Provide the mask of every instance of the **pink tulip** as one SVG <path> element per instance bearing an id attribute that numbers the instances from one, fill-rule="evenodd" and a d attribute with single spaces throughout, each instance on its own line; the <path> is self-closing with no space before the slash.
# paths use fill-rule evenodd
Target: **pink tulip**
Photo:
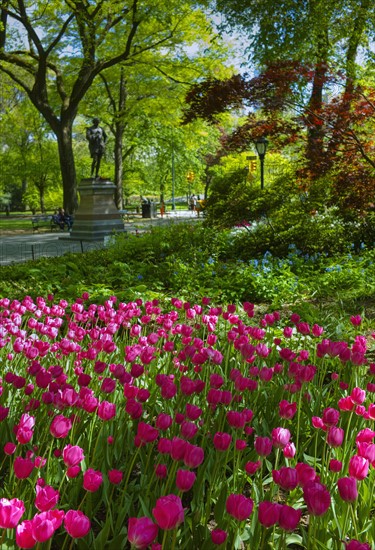
<path id="1" fill-rule="evenodd" d="M 318 337 L 322 335 L 324 331 L 324 328 L 316 324 L 314 324 L 312 328 L 312 333 L 314 337 Z"/>
<path id="2" fill-rule="evenodd" d="M 166 496 L 162 497 L 157 500 L 152 512 L 159 527 L 164 530 L 172 530 L 184 521 L 184 511 L 181 500 L 178 496 L 171 494 Z"/>
<path id="3" fill-rule="evenodd" d="M 72 421 L 68 418 L 67 418 L 62 415 L 57 415 L 52 421 L 50 427 L 50 431 L 51 435 L 57 438 L 66 438 L 69 433 L 72 427 Z"/>
<path id="4" fill-rule="evenodd" d="M 357 454 L 369 460 L 370 463 L 373 463 L 375 460 L 375 444 L 371 443 L 363 442 L 357 442 Z"/>
<path id="5" fill-rule="evenodd" d="M 286 491 L 290 491 L 295 489 L 298 484 L 298 477 L 297 470 L 293 468 L 287 467 L 283 467 L 278 470 L 273 470 L 272 475 L 274 482 Z"/>
<path id="6" fill-rule="evenodd" d="M 168 470 L 166 465 L 164 464 L 159 464 L 155 466 L 155 475 L 160 479 L 164 479 L 166 478 L 168 474 Z"/>
<path id="7" fill-rule="evenodd" d="M 64 516 L 64 512 L 61 510 L 50 510 L 50 511 L 39 513 L 41 514 L 36 514 L 32 520 L 32 534 L 34 538 L 37 542 L 44 542 L 50 539 L 53 535 L 56 530 L 61 526 Z"/>
<path id="8" fill-rule="evenodd" d="M 338 447 L 342 445 L 344 438 L 344 430 L 341 428 L 334 426 L 330 426 L 327 432 L 327 444 L 332 447 Z"/>
<path id="9" fill-rule="evenodd" d="M 348 470 L 349 472 L 349 476 L 353 477 L 358 480 L 362 480 L 366 478 L 368 474 L 369 466 L 369 461 L 364 457 L 357 455 L 355 455 L 350 458 Z"/>
<path id="10" fill-rule="evenodd" d="M 101 472 L 100 471 L 96 471 L 90 468 L 91 469 L 86 470 L 83 476 L 83 485 L 84 489 L 90 492 L 96 492 L 99 488 L 101 485 L 103 481 L 103 477 Z"/>
<path id="11" fill-rule="evenodd" d="M 68 468 L 67 467 L 66 474 L 68 478 L 75 478 L 78 476 L 81 471 L 81 468 L 78 464 L 77 466 L 73 466 Z"/>
<path id="12" fill-rule="evenodd" d="M 273 429 L 271 434 L 272 438 L 272 443 L 274 447 L 278 448 L 282 448 L 286 446 L 289 442 L 291 435 L 289 430 L 285 428 L 278 427 L 278 428 Z"/>
<path id="13" fill-rule="evenodd" d="M 224 383 L 224 379 L 221 375 L 214 373 L 210 375 L 210 387 L 217 389 L 219 389 Z"/>
<path id="14" fill-rule="evenodd" d="M 88 533 L 90 531 L 91 525 L 90 519 L 82 512 L 79 510 L 69 510 L 65 515 L 64 522 L 64 526 L 69 535 L 74 539 L 81 538 L 85 537 Z"/>
<path id="15" fill-rule="evenodd" d="M 341 461 L 335 459 L 331 459 L 329 463 L 329 467 L 330 471 L 337 473 L 341 471 L 343 466 Z"/>
<path id="16" fill-rule="evenodd" d="M 77 446 L 73 446 L 69 444 L 64 447 L 63 452 L 63 460 L 66 466 L 71 467 L 76 466 L 85 459 L 82 447 Z"/>
<path id="17" fill-rule="evenodd" d="M 241 494 L 237 494 L 231 493 L 228 497 L 226 501 L 226 510 L 228 514 L 229 514 L 239 521 L 243 521 L 248 518 L 251 514 L 253 510 L 253 502 L 251 498 L 248 498 Z"/>
<path id="18" fill-rule="evenodd" d="M 16 450 L 17 446 L 15 444 L 11 442 L 7 442 L 4 446 L 4 453 L 8 455 L 13 455 Z"/>
<path id="19" fill-rule="evenodd" d="M 238 439 L 235 442 L 235 449 L 239 451 L 243 451 L 247 446 L 247 444 L 246 440 Z"/>
<path id="20" fill-rule="evenodd" d="M 214 545 L 220 545 L 222 544 L 226 541 L 228 534 L 226 531 L 219 529 L 215 529 L 211 531 L 211 539 Z"/>
<path id="21" fill-rule="evenodd" d="M 157 418 L 156 421 L 156 427 L 160 430 L 164 431 L 166 430 L 172 425 L 173 421 L 172 417 L 168 414 L 164 413 L 160 413 Z"/>
<path id="22" fill-rule="evenodd" d="M 345 544 L 345 550 L 371 550 L 371 548 L 370 544 L 366 543 L 362 543 L 355 539 L 354 539 L 346 543 Z"/>
<path id="23" fill-rule="evenodd" d="M 360 405 L 365 401 L 366 397 L 366 391 L 361 388 L 357 387 L 352 390 L 352 391 L 350 395 L 351 400 L 357 405 Z"/>
<path id="24" fill-rule="evenodd" d="M 326 487 L 320 483 L 316 481 L 310 481 L 304 485 L 303 490 L 303 495 L 309 512 L 313 515 L 319 516 L 325 514 L 329 507 L 331 503 L 331 499 L 330 494 Z"/>
<path id="25" fill-rule="evenodd" d="M 326 408 L 325 410 L 324 408 L 322 419 L 325 426 L 333 426 L 337 425 L 340 416 L 340 412 L 333 408 Z"/>
<path id="26" fill-rule="evenodd" d="M 201 447 L 187 443 L 184 454 L 183 461 L 186 467 L 191 468 L 196 468 L 202 464 L 204 460 L 204 451 Z"/>
<path id="27" fill-rule="evenodd" d="M 102 392 L 110 394 L 114 392 L 116 387 L 116 380 L 106 377 L 108 378 L 104 378 L 101 385 L 101 390 Z"/>
<path id="28" fill-rule="evenodd" d="M 243 413 L 236 411 L 231 410 L 227 412 L 226 418 L 229 425 L 234 428 L 241 429 L 245 426 L 246 422 L 246 417 Z"/>
<path id="29" fill-rule="evenodd" d="M 59 491 L 54 489 L 52 486 L 46 485 L 43 488 L 38 485 L 36 487 L 36 492 L 35 505 L 37 509 L 41 512 L 45 512 L 52 509 L 56 506 L 60 496 Z"/>
<path id="30" fill-rule="evenodd" d="M 255 439 L 254 446 L 257 453 L 260 456 L 266 457 L 267 456 L 272 452 L 272 440 L 267 437 L 256 437 Z"/>
<path id="31" fill-rule="evenodd" d="M 26 520 L 19 524 L 16 528 L 16 543 L 19 548 L 26 549 L 30 549 L 34 547 L 36 543 L 36 540 L 33 535 L 33 524 L 32 520 Z"/>
<path id="32" fill-rule="evenodd" d="M 30 475 L 34 468 L 34 462 L 30 459 L 28 458 L 16 457 L 13 465 L 15 476 L 19 479 L 24 479 L 28 477 Z"/>
<path id="33" fill-rule="evenodd" d="M 291 403 L 285 400 L 282 400 L 279 404 L 279 415 L 281 418 L 288 419 L 292 419 L 296 413 L 297 411 L 297 403 L 295 402 Z"/>
<path id="34" fill-rule="evenodd" d="M 184 438 L 189 440 L 194 438 L 197 433 L 199 429 L 197 425 L 193 422 L 188 421 L 184 420 L 181 425 L 181 434 Z"/>
<path id="35" fill-rule="evenodd" d="M 15 498 L 9 500 L 3 497 L 0 501 L 0 528 L 6 529 L 10 529 L 15 527 L 18 523 L 25 511 L 25 506 L 23 501 Z"/>
<path id="36" fill-rule="evenodd" d="M 151 425 L 144 422 L 139 422 L 137 429 L 137 433 L 136 437 L 138 437 L 141 442 L 145 444 L 150 443 L 156 440 L 159 434 L 159 431 Z"/>
<path id="37" fill-rule="evenodd" d="M 120 484 L 123 478 L 123 472 L 119 470 L 113 469 L 108 472 L 108 478 L 111 484 L 117 485 Z"/>
<path id="38" fill-rule="evenodd" d="M 358 495 L 357 484 L 357 480 L 352 477 L 344 477 L 337 480 L 338 489 L 341 499 L 348 502 L 353 502 L 357 499 Z"/>
<path id="39" fill-rule="evenodd" d="M 157 449 L 160 454 L 171 454 L 172 448 L 172 441 L 168 439 L 164 438 L 160 438 L 158 442 Z M 184 453 L 186 446 L 186 442 L 184 441 L 185 446 L 184 447 Z"/>
<path id="40" fill-rule="evenodd" d="M 182 460 L 185 454 L 186 448 L 188 444 L 187 441 L 177 437 L 173 437 L 171 444 L 171 448 L 170 452 L 171 456 L 172 459 L 177 461 Z"/>
<path id="41" fill-rule="evenodd" d="M 137 402 L 135 399 L 131 398 L 127 400 L 125 407 L 126 412 L 130 415 L 132 419 L 137 419 L 141 417 L 143 411 L 142 404 Z"/>
<path id="42" fill-rule="evenodd" d="M 256 472 L 261 466 L 261 461 L 252 462 L 250 461 L 245 464 L 245 470 L 248 475 L 252 475 L 256 473 Z"/>
<path id="43" fill-rule="evenodd" d="M 158 526 L 153 523 L 151 519 L 147 517 L 143 517 L 139 518 L 131 517 L 128 522 L 128 539 L 131 545 L 132 545 L 137 549 L 144 550 L 153 542 L 156 537 L 158 533 Z"/>
<path id="44" fill-rule="evenodd" d="M 39 469 L 43 468 L 46 465 L 47 459 L 43 457 L 37 456 L 35 458 L 34 466 Z"/>
<path id="45" fill-rule="evenodd" d="M 197 420 L 203 413 L 202 409 L 195 405 L 189 404 L 187 404 L 186 407 L 186 416 L 192 421 Z"/>
<path id="46" fill-rule="evenodd" d="M 364 442 L 371 443 L 375 436 L 375 431 L 374 431 L 369 428 L 365 428 L 365 429 L 359 431 L 356 437 L 356 443 L 360 442 Z"/>
<path id="47" fill-rule="evenodd" d="M 32 438 L 33 434 L 33 430 L 35 423 L 35 418 L 26 413 L 22 415 L 19 423 L 16 427 L 16 437 L 17 441 L 21 444 L 25 444 L 29 442 Z"/>
<path id="48" fill-rule="evenodd" d="M 259 521 L 264 527 L 268 528 L 276 524 L 279 520 L 281 506 L 280 504 L 267 501 L 259 502 L 258 513 L 258 517 Z"/>
<path id="49" fill-rule="evenodd" d="M 371 403 L 368 407 L 368 414 L 370 419 L 373 420 L 375 419 L 375 403 Z M 372 393 L 374 393 L 375 391 L 375 384 L 369 382 L 367 386 L 368 391 Z M 371 385 L 371 389 L 369 389 L 370 383 Z"/>
<path id="50" fill-rule="evenodd" d="M 289 442 L 282 450 L 285 458 L 294 458 L 294 457 L 296 453 L 296 448 L 293 442 Z"/>
<path id="51" fill-rule="evenodd" d="M 190 490 L 194 484 L 194 483 L 196 479 L 196 475 L 195 473 L 188 470 L 179 469 L 177 472 L 176 479 L 176 485 L 179 490 L 183 492 L 186 492 Z"/>
<path id="52" fill-rule="evenodd" d="M 213 444 L 216 450 L 222 451 L 226 451 L 229 447 L 231 443 L 232 439 L 232 437 L 229 433 L 223 432 L 216 432 L 213 438 Z"/>
<path id="53" fill-rule="evenodd" d="M 97 410 L 97 414 L 100 419 L 104 421 L 108 421 L 115 417 L 116 415 L 116 405 L 107 401 L 102 401 L 99 405 Z"/>
<path id="54" fill-rule="evenodd" d="M 325 429 L 325 426 L 322 419 L 320 417 L 314 416 L 312 418 L 312 424 L 314 428 L 319 429 Z"/>
<path id="55" fill-rule="evenodd" d="M 286 531 L 291 531 L 295 530 L 300 520 L 302 514 L 302 510 L 297 510 L 287 505 L 281 505 L 279 514 L 279 518 L 278 523 L 280 527 Z"/>
<path id="56" fill-rule="evenodd" d="M 354 404 L 350 397 L 348 396 L 349 397 L 344 397 L 339 399 L 338 402 L 338 406 L 341 411 L 349 411 L 353 410 L 354 406 Z"/>

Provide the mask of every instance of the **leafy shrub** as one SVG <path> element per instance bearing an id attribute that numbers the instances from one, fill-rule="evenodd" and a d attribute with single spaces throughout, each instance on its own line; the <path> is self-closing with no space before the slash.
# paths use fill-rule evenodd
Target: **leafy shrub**
<path id="1" fill-rule="evenodd" d="M 265 223 L 251 232 L 242 227 L 231 230 L 220 230 L 200 224 L 191 225 L 185 224 L 156 228 L 149 233 L 119 237 L 112 246 L 80 255 L 68 254 L 61 258 L 45 258 L 35 261 L 1 268 L 2 282 L 0 288 L 1 294 L 15 296 L 53 294 L 65 298 L 74 295 L 78 292 L 89 291 L 99 303 L 115 292 L 121 300 L 130 300 L 146 295 L 150 299 L 166 294 L 183 296 L 187 300 L 206 295 L 221 301 L 252 301 L 257 303 L 266 302 L 278 307 L 283 303 L 299 303 L 314 299 L 326 300 L 331 298 L 343 300 L 371 298 L 375 293 L 374 250 L 363 245 L 358 252 L 346 242 L 348 250 L 342 254 L 330 255 L 311 246 L 312 252 L 308 253 L 294 243 L 282 243 L 283 256 L 276 256 L 272 251 L 272 240 L 256 241 L 270 229 Z"/>

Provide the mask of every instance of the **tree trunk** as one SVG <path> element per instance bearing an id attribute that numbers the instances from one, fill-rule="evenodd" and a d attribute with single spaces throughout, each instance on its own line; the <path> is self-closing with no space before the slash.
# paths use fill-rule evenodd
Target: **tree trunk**
<path id="1" fill-rule="evenodd" d="M 120 69 L 119 92 L 117 106 L 116 102 L 110 94 L 109 88 L 107 86 L 107 91 L 110 97 L 114 111 L 115 119 L 115 143 L 114 150 L 115 172 L 115 184 L 116 188 L 115 193 L 115 203 L 118 209 L 123 209 L 123 139 L 125 128 L 124 115 L 126 106 L 127 92 L 127 83 L 126 81 L 124 68 L 122 65 Z"/>
<path id="2" fill-rule="evenodd" d="M 310 163 L 312 170 L 316 159 L 322 159 L 323 155 L 323 142 L 324 130 L 319 117 L 322 108 L 323 100 L 323 88 L 327 70 L 327 66 L 321 61 L 316 64 L 312 90 L 308 108 L 307 118 L 308 122 L 308 138 L 306 156 Z"/>
<path id="3" fill-rule="evenodd" d="M 56 133 L 58 145 L 59 157 L 63 188 L 63 194 L 64 200 L 63 207 L 66 212 L 73 215 L 78 205 L 77 193 L 76 174 L 73 150 L 72 141 L 72 125 L 73 121 L 67 121 L 63 126 L 63 123 Z"/>
<path id="4" fill-rule="evenodd" d="M 114 182 L 116 187 L 115 194 L 115 203 L 118 209 L 123 209 L 123 145 L 124 125 L 123 121 L 120 120 L 115 122 L 115 136 L 114 155 L 115 169 Z"/>
<path id="5" fill-rule="evenodd" d="M 39 189 L 39 197 L 40 209 L 42 213 L 45 213 L 46 209 L 45 208 L 45 199 L 44 194 L 45 196 L 44 189 L 44 185 L 42 185 Z"/>
<path id="6" fill-rule="evenodd" d="M 345 89 L 346 95 L 350 95 L 353 92 L 356 81 L 356 59 L 359 47 L 362 41 L 364 32 L 366 28 L 366 24 L 368 20 L 370 7 L 372 6 L 372 0 L 361 0 L 360 5 L 354 12 L 356 16 L 353 23 L 352 33 L 350 34 L 346 55 L 346 80 Z M 347 108 L 350 109 L 350 103 Z"/>

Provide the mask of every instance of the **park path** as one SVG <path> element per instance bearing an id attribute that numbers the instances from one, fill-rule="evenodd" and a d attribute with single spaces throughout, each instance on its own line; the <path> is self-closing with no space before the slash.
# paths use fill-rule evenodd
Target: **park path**
<path id="1" fill-rule="evenodd" d="M 14 232 L 12 235 L 5 231 L 1 233 L 0 246 L 0 266 L 23 262 L 43 257 L 61 256 L 67 253 L 80 253 L 108 246 L 111 237 L 103 241 L 83 241 L 70 239 L 69 233 L 49 232 L 34 233 Z M 128 233 L 141 233 L 152 227 L 186 221 L 193 222 L 198 220 L 197 216 L 194 212 L 187 210 L 177 210 L 174 212 L 169 212 L 167 216 L 150 219 L 141 219 L 124 223 L 124 230 Z"/>

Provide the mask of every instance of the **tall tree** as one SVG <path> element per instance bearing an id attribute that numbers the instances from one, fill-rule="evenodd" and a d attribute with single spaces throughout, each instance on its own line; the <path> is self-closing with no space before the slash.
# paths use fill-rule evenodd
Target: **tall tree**
<path id="1" fill-rule="evenodd" d="M 64 208 L 73 213 L 77 205 L 76 175 L 72 143 L 72 130 L 79 106 L 97 76 L 104 71 L 120 63 L 133 63 L 146 51 L 165 47 L 178 33 L 183 20 L 194 7 L 194 2 L 169 0 L 167 4 L 162 0 L 105 0 L 95 3 L 78 0 L 59 0 L 49 3 L 31 0 L 0 0 L 0 71 L 5 73 L 24 90 L 33 104 L 43 116 L 55 134 L 57 139 L 64 194 Z"/>
<path id="2" fill-rule="evenodd" d="M 186 92 L 192 83 L 213 75 L 230 76 L 234 69 L 227 66 L 232 51 L 215 33 L 211 22 L 206 13 L 197 9 L 184 19 L 180 27 L 178 36 L 161 50 L 144 52 L 137 60 L 136 66 L 125 62 L 102 73 L 101 78 L 92 86 L 80 111 L 86 111 L 86 105 L 96 105 L 97 110 L 105 113 L 105 118 L 114 139 L 113 153 L 114 163 L 114 180 L 116 187 L 116 205 L 122 209 L 124 164 L 140 144 L 145 145 L 149 141 L 154 142 L 157 137 L 152 128 L 156 128 L 165 144 L 165 136 L 163 136 L 164 119 L 167 112 L 170 119 L 168 124 L 178 127 L 181 116 L 181 110 Z M 104 82 L 107 98 L 102 92 Z"/>
<path id="3" fill-rule="evenodd" d="M 312 81 L 310 87 L 304 92 L 310 95 L 306 105 L 305 115 L 308 134 L 306 156 L 311 168 L 317 158 L 324 156 L 324 133 L 319 117 L 324 105 L 330 67 L 342 71 L 347 94 L 343 99 L 342 110 L 348 113 L 351 107 L 350 98 L 356 82 L 358 57 L 361 49 L 366 47 L 369 40 L 373 40 L 375 32 L 375 6 L 371 0 L 311 0 L 307 1 L 283 0 L 276 2 L 269 0 L 260 1 L 254 0 L 217 0 L 218 9 L 225 14 L 229 26 L 240 27 L 249 38 L 249 58 L 261 69 L 268 65 L 288 60 L 297 61 L 302 64 L 311 66 Z"/>
<path id="4" fill-rule="evenodd" d="M 57 146 L 56 141 L 46 122 L 40 114 L 30 103 L 23 93 L 9 86 L 7 98 L 4 97 L 4 112 L 0 114 L 2 130 L 0 137 L 0 163 L 2 167 L 0 181 L 0 185 L 11 194 L 13 207 L 22 208 L 27 204 L 43 211 L 48 207 L 57 207 L 61 204 L 62 192 L 61 180 L 57 155 Z M 46 204 L 47 195 L 53 200 L 53 204 Z"/>

